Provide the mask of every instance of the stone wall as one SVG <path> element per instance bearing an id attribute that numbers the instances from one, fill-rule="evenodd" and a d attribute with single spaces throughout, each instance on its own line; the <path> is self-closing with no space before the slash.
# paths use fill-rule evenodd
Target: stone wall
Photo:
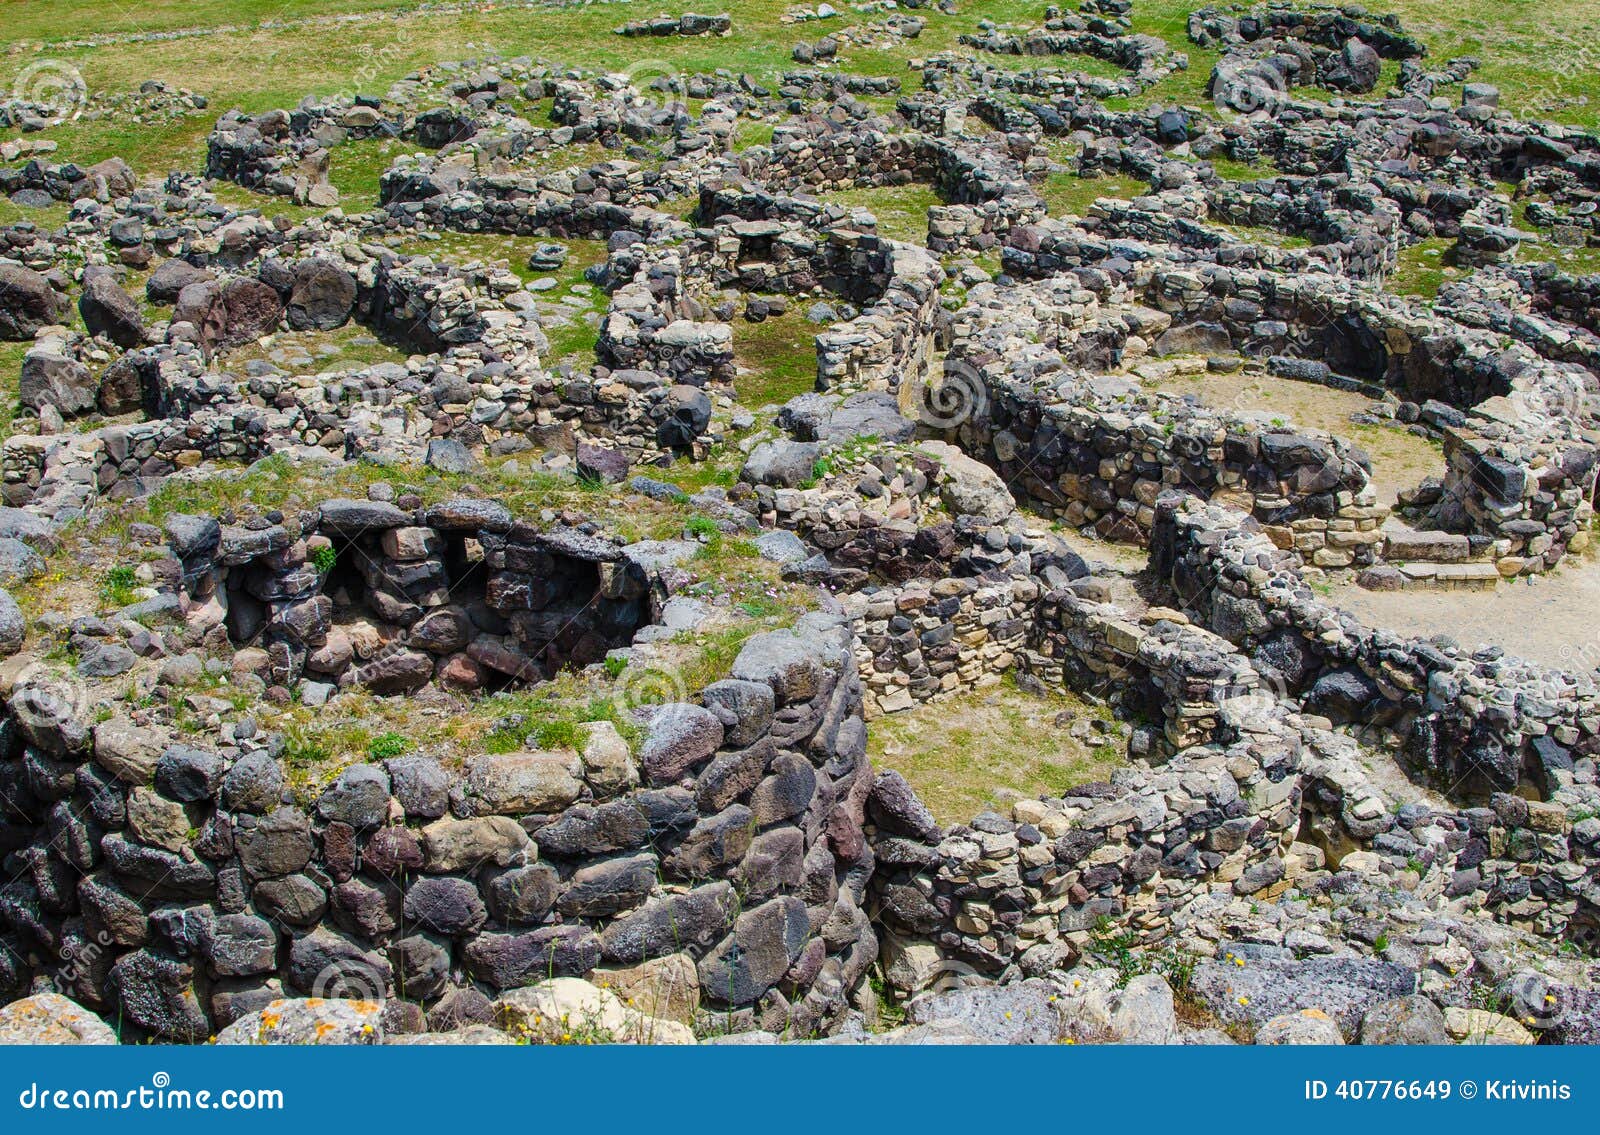
<path id="1" fill-rule="evenodd" d="M 1220 506 L 1169 498 L 1162 502 L 1152 544 L 1152 564 L 1198 621 L 1251 652 L 1258 667 L 1337 724 L 1356 723 L 1377 735 L 1392 734 L 1414 768 L 1468 792 L 1468 785 L 1508 791 L 1526 782 L 1545 784 L 1577 754 L 1596 748 L 1595 712 L 1600 692 L 1592 676 L 1544 670 L 1493 650 L 1477 655 L 1368 628 L 1318 598 L 1301 576 L 1302 557 L 1279 547 L 1248 517 Z"/>
<path id="2" fill-rule="evenodd" d="M 1060 387 L 1022 400 L 1095 405 L 1085 424 L 1098 423 L 1105 398 L 1127 397 L 1115 377 L 1064 383 L 1059 373 L 1074 366 L 1105 369 L 1116 361 L 1133 334 L 1160 353 L 1236 351 L 1244 355 L 1285 357 L 1278 370 L 1314 381 L 1388 386 L 1410 401 L 1438 400 L 1462 410 L 1454 419 L 1457 453 L 1449 513 L 1434 516 L 1434 525 L 1514 542 L 1497 546 L 1514 574 L 1550 567 L 1583 528 L 1586 504 L 1594 496 L 1592 446 L 1573 429 L 1585 400 L 1582 369 L 1544 359 L 1529 347 L 1473 326 L 1493 324 L 1489 304 L 1452 297 L 1449 320 L 1413 310 L 1329 276 L 1287 277 L 1218 263 L 1171 267 L 1134 244 L 1100 240 L 1069 224 L 1019 228 L 1008 240 L 1006 267 L 1020 275 L 1074 270 L 1072 282 L 1036 285 L 1057 292 L 1055 326 L 1005 302 L 969 307 L 953 328 L 953 355 L 985 374 L 1020 376 L 1023 390 L 1039 385 Z M 1035 476 L 1028 494 L 1061 509 L 1080 494 Z M 1173 484 L 1212 485 L 1206 474 L 1184 472 Z M 1114 273 L 1095 269 L 1115 256 L 1128 264 Z M 1138 509 L 1106 498 L 1097 511 Z M 1006 412 L 1002 381 L 990 401 Z M 1542 535 L 1544 552 L 1529 556 L 1525 549 Z"/>
<path id="3" fill-rule="evenodd" d="M 382 224 L 403 228 L 421 225 L 458 231 L 605 239 L 617 231 L 687 235 L 687 227 L 673 217 L 656 211 L 663 201 L 694 191 L 681 173 L 665 175 L 621 159 L 590 167 L 546 174 L 513 171 L 478 173 L 474 165 L 426 156 L 399 159 L 380 179 L 380 201 L 387 218 Z"/>
<path id="4" fill-rule="evenodd" d="M 954 962 L 995 975 L 1016 966 L 1029 975 L 1070 964 L 1105 935 L 1148 947 L 1170 945 L 1196 900 L 1275 897 L 1313 864 L 1364 872 L 1399 861 L 1423 879 L 1419 892 L 1543 935 L 1592 941 L 1597 909 L 1590 899 L 1600 822 L 1569 817 L 1589 807 L 1593 784 L 1573 782 L 1572 759 L 1588 759 L 1598 744 L 1576 717 L 1593 713 L 1594 682 L 1372 632 L 1310 596 L 1281 591 L 1294 564 L 1237 511 L 1170 499 L 1165 502 L 1152 562 L 1195 615 L 1154 607 L 1138 619 L 1062 589 L 1043 592 L 1015 666 L 1045 687 L 1117 691 L 1122 705 L 1159 724 L 1134 730 L 1128 765 L 1111 778 L 943 830 L 896 772 L 879 775 L 867 810 L 878 869 L 874 882 L 888 978 L 899 989 L 925 988 Z M 1464 738 L 1520 737 L 1534 753 L 1536 797 L 1484 789 L 1483 804 L 1456 810 L 1411 804 L 1395 815 L 1370 782 L 1356 743 L 1328 727 L 1352 721 L 1374 745 L 1385 714 L 1351 693 L 1359 672 L 1373 701 L 1427 708 L 1434 751 L 1461 760 Z M 1573 717 L 1557 709 L 1552 684 L 1578 690 Z M 1454 792 L 1472 796 L 1458 765 L 1437 768 Z"/>
<path id="5" fill-rule="evenodd" d="M 608 720 L 581 727 L 581 749 L 483 755 L 449 771 L 424 754 L 347 767 L 321 791 L 290 788 L 279 739 L 235 729 L 232 743 L 206 750 L 120 715 L 97 724 L 28 712 L 9 719 L 0 766 L 13 804 L 0 824 L 9 881 L 0 891 L 5 987 L 23 993 L 34 976 L 53 976 L 74 1000 L 119 1019 L 124 1034 L 197 1042 L 285 994 L 386 998 L 391 1031 L 417 1031 L 423 1010 L 436 1030 L 485 1019 L 494 994 L 553 976 L 664 980 L 720 1030 L 760 1027 L 806 1035 L 827 1029 L 878 954 L 865 908 L 872 857 L 861 836 L 870 776 L 848 634 L 827 617 L 807 616 L 795 630 L 754 637 L 735 660 L 732 678 L 708 686 L 697 703 L 673 703 L 641 712 L 635 746 Z"/>
<path id="6" fill-rule="evenodd" d="M 431 681 L 459 690 L 537 683 L 565 668 L 598 662 L 612 649 L 627 646 L 668 595 L 665 583 L 615 544 L 579 530 L 557 528 L 543 532 L 515 523 L 505 506 L 481 499 L 456 499 L 423 509 L 379 501 L 336 500 L 270 525 L 242 525 L 182 516 L 167 523 L 174 554 L 183 565 L 181 603 L 191 626 L 224 628 L 236 672 L 259 673 L 267 685 L 301 690 L 307 700 L 324 701 L 337 686 L 360 685 L 381 694 L 410 694 Z"/>
<path id="7" fill-rule="evenodd" d="M 879 871 L 874 885 L 881 918 L 890 932 L 884 951 L 890 979 L 915 988 L 931 963 L 924 950 L 994 974 L 1014 965 L 1034 974 L 1073 962 L 1092 933 L 1108 927 L 1141 943 L 1158 943 L 1170 933 L 1173 912 L 1214 886 L 1249 896 L 1281 880 L 1284 856 L 1300 825 L 1302 748 L 1292 732 L 1273 726 L 1279 712 L 1259 693 L 1253 668 L 1216 636 L 1184 624 L 1181 614 L 1152 611 L 1144 624 L 1126 619 L 1120 610 L 1054 591 L 1042 600 L 1036 632 L 1018 661 L 1036 681 L 1072 687 L 1086 674 L 1123 687 L 1131 703 L 1141 696 L 1183 748 L 1157 767 L 1140 764 L 1119 771 L 1110 783 L 1087 784 L 1058 798 L 1021 801 L 1008 817 L 987 813 L 945 832 L 894 772 L 879 776 L 868 808 Z"/>

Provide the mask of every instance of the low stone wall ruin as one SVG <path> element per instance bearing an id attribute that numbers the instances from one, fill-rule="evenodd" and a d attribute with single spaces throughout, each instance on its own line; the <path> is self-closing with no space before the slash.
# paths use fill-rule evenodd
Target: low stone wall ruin
<path id="1" fill-rule="evenodd" d="M 312 798 L 290 789 L 281 755 L 263 739 L 242 734 L 220 750 L 201 749 L 120 716 L 90 727 L 28 714 L 9 730 L 0 769 L 14 789 L 0 835 L 18 872 L 3 889 L 4 987 L 15 992 L 48 973 L 79 1003 L 118 1016 L 126 1033 L 197 1042 L 285 994 L 387 998 L 391 1030 L 416 1031 L 425 1006 L 434 1029 L 486 1020 L 492 993 L 551 976 L 614 974 L 617 982 L 652 975 L 699 1002 L 718 1028 L 825 1031 L 877 956 L 876 936 L 865 912 L 872 857 L 861 836 L 870 775 L 848 635 L 826 617 L 809 615 L 795 631 L 756 636 L 734 661 L 733 677 L 706 688 L 698 704 L 674 703 L 649 710 L 637 749 L 607 720 L 582 727 L 580 751 L 524 751 L 476 757 L 456 772 L 418 755 L 350 766 Z"/>

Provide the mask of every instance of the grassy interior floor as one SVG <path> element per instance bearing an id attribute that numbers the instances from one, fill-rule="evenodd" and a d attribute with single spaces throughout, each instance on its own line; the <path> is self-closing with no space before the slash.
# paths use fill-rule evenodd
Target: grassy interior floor
<path id="1" fill-rule="evenodd" d="M 1195 395 L 1205 407 L 1269 415 L 1268 424 L 1286 424 L 1323 430 L 1362 446 L 1373 460 L 1373 483 L 1381 504 L 1392 505 L 1398 492 L 1415 486 L 1426 476 L 1442 476 L 1445 466 L 1441 444 L 1410 432 L 1400 425 L 1380 425 L 1352 422 L 1351 415 L 1368 410 L 1374 402 L 1362 394 L 1260 374 L 1237 372 L 1230 374 L 1207 373 L 1146 382 L 1145 388 L 1180 395 Z"/>
<path id="2" fill-rule="evenodd" d="M 964 822 L 989 807 L 1004 807 L 1018 798 L 1060 794 L 1071 787 L 1104 778 L 1123 762 L 1125 745 L 1116 732 L 1103 735 L 1096 721 L 1110 723 L 1108 711 L 1064 692 L 1043 696 L 1023 691 L 1008 677 L 996 685 L 876 719 L 869 726 L 869 753 L 876 767 L 900 772 L 943 824 Z M 1071 737 L 1071 725 L 1079 720 L 1088 724 L 1091 741 Z"/>

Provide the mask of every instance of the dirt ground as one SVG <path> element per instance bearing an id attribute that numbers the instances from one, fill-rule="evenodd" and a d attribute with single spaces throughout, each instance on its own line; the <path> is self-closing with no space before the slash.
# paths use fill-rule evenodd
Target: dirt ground
<path id="1" fill-rule="evenodd" d="M 1565 560 L 1549 575 L 1516 582 L 1502 582 L 1491 592 L 1368 592 L 1349 581 L 1336 584 L 1329 599 L 1370 625 L 1387 627 L 1401 633 L 1422 636 L 1446 634 L 1466 648 L 1491 643 L 1528 660 L 1565 669 L 1588 671 L 1600 666 L 1600 556 L 1590 554 Z"/>
<path id="2" fill-rule="evenodd" d="M 1179 395 L 1192 394 L 1208 407 L 1271 415 L 1266 421 L 1323 430 L 1362 447 L 1372 459 L 1374 487 L 1380 504 L 1393 505 L 1398 491 L 1414 487 L 1426 476 L 1443 476 L 1444 462 L 1441 447 L 1429 439 L 1408 433 L 1405 428 L 1353 423 L 1349 416 L 1372 407 L 1373 400 L 1357 393 L 1263 375 L 1239 373 L 1181 376 L 1155 383 L 1145 383 L 1146 388 Z"/>

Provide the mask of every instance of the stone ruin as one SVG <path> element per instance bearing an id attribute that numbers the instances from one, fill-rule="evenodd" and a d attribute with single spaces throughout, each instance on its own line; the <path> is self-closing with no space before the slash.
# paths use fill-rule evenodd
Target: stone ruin
<path id="1" fill-rule="evenodd" d="M 1194 11 L 1188 40 L 1219 52 L 1208 108 L 1107 109 L 1189 65 L 1185 53 L 1131 29 L 1124 0 L 1102 0 L 1021 30 L 984 25 L 898 82 L 845 71 L 851 46 L 916 38 L 924 17 L 895 16 L 802 46 L 774 85 L 722 72 L 645 84 L 499 59 L 421 71 L 385 92 L 217 120 L 204 176 L 311 206 L 336 202 L 329 173 L 354 144 L 402 140 L 371 209 L 293 221 L 224 205 L 192 174 L 145 186 L 122 164 L 34 161 L 0 172 L 0 188 L 70 204 L 67 227 L 0 229 L 0 337 L 32 343 L 20 372 L 25 428 L 4 441 L 5 530 L 48 551 L 66 524 L 224 461 L 384 461 L 440 468 L 522 453 L 661 500 L 690 495 L 635 471 L 737 451 L 739 479 L 690 498 L 703 515 L 815 590 L 817 610 L 746 642 L 719 680 L 447 769 L 426 755 L 362 761 L 307 789 L 278 737 L 237 721 L 189 738 L 112 698 L 103 720 L 41 698 L 28 673 L 0 671 L 0 772 L 17 807 L 0 824 L 10 882 L 0 889 L 1 984 L 13 995 L 50 976 L 76 1001 L 154 1039 L 202 1041 L 287 995 L 375 994 L 387 1033 L 451 1032 L 503 1013 L 507 991 L 551 975 L 672 986 L 685 1024 L 807 1037 L 856 1027 L 872 972 L 923 1015 L 953 1004 L 926 991 L 955 965 L 1023 998 L 1077 972 L 1098 990 L 1105 943 L 1192 958 L 1186 996 L 1263 1037 L 1309 998 L 1354 1037 L 1375 1007 L 1412 995 L 1461 1014 L 1519 958 L 1592 951 L 1600 918 L 1596 676 L 1364 626 L 1313 586 L 1341 571 L 1376 589 L 1544 574 L 1589 546 L 1596 481 L 1597 280 L 1522 259 L 1531 236 L 1594 244 L 1600 139 L 1505 113 L 1466 59 L 1425 65 L 1425 47 L 1389 17 L 1279 5 Z M 169 518 L 151 606 L 237 677 L 314 707 L 348 692 L 479 698 L 608 668 L 666 630 L 692 544 L 612 539 L 596 525 L 524 517 L 486 499 L 376 494 L 299 510 Z M 1126 763 L 1108 779 L 941 826 L 898 773 L 873 771 L 865 752 L 871 722 L 991 686 L 1000 679 L 1102 699 L 1126 722 Z M 1355 390 L 1443 448 L 1444 475 L 1380 502 L 1371 457 L 1347 438 L 1147 389 L 1146 380 L 1212 371 Z M 505 268 L 395 251 L 401 238 L 454 236 L 604 241 L 593 363 L 552 365 L 539 294 Z M 818 302 L 814 389 L 760 420 L 738 401 L 737 318 L 764 320 L 777 300 Z M 329 332 L 354 321 L 406 352 L 406 361 L 304 375 L 233 364 L 240 350 L 280 329 Z M 1104 572 L 1049 524 L 1148 550 L 1151 602 L 1135 611 L 1114 602 Z M 925 240 L 897 242 L 831 193 L 930 188 Z M 1417 241 L 1442 238 L 1461 272 L 1426 306 L 1383 291 Z M 1146 190 L 1070 212 L 1049 205 L 1049 177 L 1133 177 Z M 1547 1036 L 1593 1040 L 1593 990 L 1565 983 Z M 88 657 L 151 647 L 154 635 L 91 619 L 72 632 Z M 730 18 L 688 15 L 619 26 L 619 36 L 723 34 Z M 1372 94 L 1384 60 L 1400 61 L 1396 90 L 1372 99 L 1299 100 L 1297 88 Z M 119 269 L 153 270 L 144 294 L 171 316 L 150 322 L 116 280 Z M 1224 966 L 1247 955 L 1264 986 L 1248 1006 Z M 0 648 L 23 648 L 26 622 L 6 596 Z M 735 148 L 744 121 L 773 125 L 770 143 Z M 1219 175 L 1222 159 L 1275 167 L 1245 181 Z M 1118 79 L 1072 71 L 1074 55 L 1114 63 Z M 59 326 L 75 290 L 84 331 Z M 1038 57 L 1032 69 L 996 67 L 993 55 Z M 1404 777 L 1417 799 L 1389 807 Z"/>

